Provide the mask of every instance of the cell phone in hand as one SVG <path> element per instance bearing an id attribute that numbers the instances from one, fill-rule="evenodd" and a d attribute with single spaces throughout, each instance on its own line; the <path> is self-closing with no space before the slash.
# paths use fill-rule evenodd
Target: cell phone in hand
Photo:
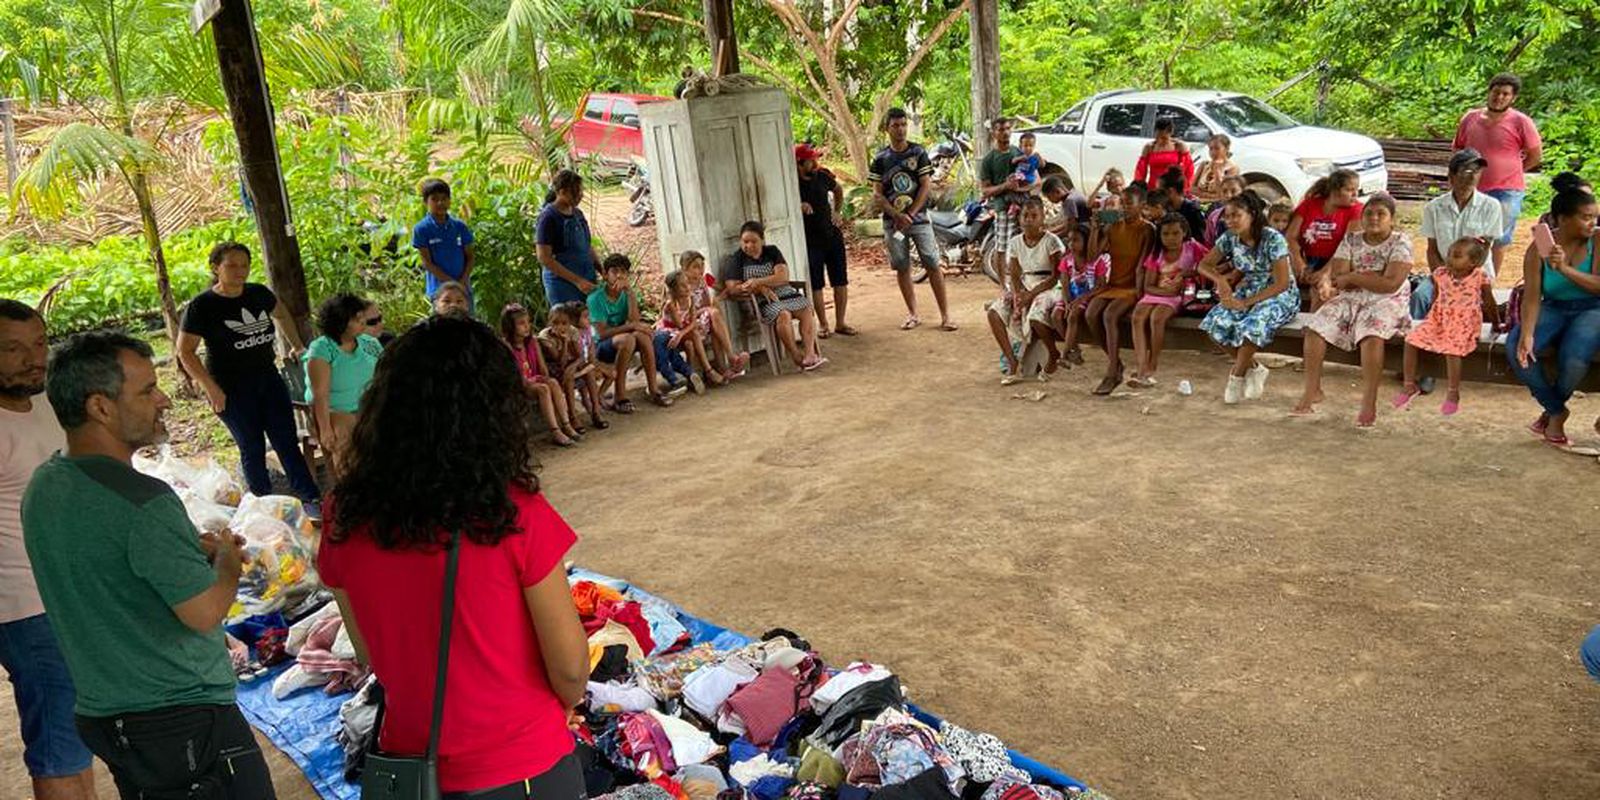
<path id="1" fill-rule="evenodd" d="M 1098 220 L 1102 226 L 1109 226 L 1121 221 L 1123 217 L 1123 212 L 1118 209 L 1103 209 L 1098 212 Z"/>
<path id="2" fill-rule="evenodd" d="M 1534 247 L 1541 257 L 1548 259 L 1553 251 L 1555 246 L 1553 234 L 1548 224 L 1541 222 L 1532 227 L 1532 236 Z"/>

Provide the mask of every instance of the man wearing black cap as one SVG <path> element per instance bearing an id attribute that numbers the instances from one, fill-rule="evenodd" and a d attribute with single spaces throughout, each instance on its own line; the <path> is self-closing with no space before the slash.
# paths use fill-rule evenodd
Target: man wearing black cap
<path id="1" fill-rule="evenodd" d="M 1481 174 L 1488 162 L 1476 149 L 1466 148 L 1454 153 L 1449 164 L 1450 193 L 1434 198 L 1424 207 L 1420 232 L 1427 240 L 1427 265 L 1430 272 L 1445 265 L 1447 253 L 1454 242 L 1463 237 L 1486 237 L 1493 240 L 1501 234 L 1503 225 L 1503 211 L 1499 202 L 1477 189 Z M 1433 284 L 1424 280 L 1413 291 L 1411 303 L 1413 318 L 1424 319 L 1433 301 Z M 1485 269 L 1492 279 L 1494 275 L 1493 263 L 1485 263 Z"/>

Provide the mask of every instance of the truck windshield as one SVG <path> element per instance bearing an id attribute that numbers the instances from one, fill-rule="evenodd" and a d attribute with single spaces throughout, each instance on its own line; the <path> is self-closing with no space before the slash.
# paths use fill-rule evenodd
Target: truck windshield
<path id="1" fill-rule="evenodd" d="M 1296 121 L 1265 103 L 1247 96 L 1235 96 L 1203 103 L 1202 107 L 1212 119 L 1222 126 L 1231 136 L 1242 137 L 1282 130 L 1298 126 Z"/>

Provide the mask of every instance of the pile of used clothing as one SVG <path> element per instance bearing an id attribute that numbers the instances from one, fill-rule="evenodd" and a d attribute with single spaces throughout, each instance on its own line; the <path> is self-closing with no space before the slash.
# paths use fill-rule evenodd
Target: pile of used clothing
<path id="1" fill-rule="evenodd" d="M 713 642 L 690 646 L 693 637 L 670 605 L 628 587 L 622 590 L 575 576 L 571 591 L 590 636 L 592 671 L 577 743 L 589 796 L 620 800 L 1054 800 L 1105 797 L 1081 786 L 1041 784 L 1014 763 L 1007 748 L 995 736 L 970 732 L 946 722 L 936 723 L 909 704 L 896 674 L 882 665 L 857 662 L 835 670 L 824 663 L 803 638 L 788 630 L 771 630 L 758 641 L 720 650 Z"/>

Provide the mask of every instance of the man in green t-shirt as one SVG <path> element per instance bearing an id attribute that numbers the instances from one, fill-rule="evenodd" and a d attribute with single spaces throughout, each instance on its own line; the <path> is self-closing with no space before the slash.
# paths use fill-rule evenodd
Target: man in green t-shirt
<path id="1" fill-rule="evenodd" d="M 1002 116 L 990 121 L 990 129 L 993 139 L 993 148 L 980 162 L 979 177 L 981 196 L 988 201 L 994 213 L 994 250 L 992 256 L 1000 261 L 996 266 L 996 274 L 1004 274 L 1004 257 L 1009 242 L 1016 230 L 1016 221 L 1009 215 L 1009 207 L 1015 198 L 1012 196 L 1024 191 L 1024 186 L 1016 176 L 1015 160 L 1023 154 L 1019 149 L 1011 145 L 1010 138 L 1012 122 L 1008 117 Z"/>
<path id="2" fill-rule="evenodd" d="M 67 449 L 37 468 L 23 500 L 22 516 L 25 544 L 39 590 L 77 690 L 76 723 L 86 746 L 107 764 L 123 797 L 201 796 L 237 800 L 272 800 L 275 796 L 263 756 L 235 702 L 235 679 L 220 626 L 233 602 L 241 572 L 240 541 L 230 532 L 198 535 L 172 487 L 131 468 L 134 451 L 166 440 L 162 416 L 171 403 L 157 385 L 150 346 L 125 334 L 102 332 L 78 336 L 59 346 L 49 360 L 46 392 L 67 438 Z"/>

